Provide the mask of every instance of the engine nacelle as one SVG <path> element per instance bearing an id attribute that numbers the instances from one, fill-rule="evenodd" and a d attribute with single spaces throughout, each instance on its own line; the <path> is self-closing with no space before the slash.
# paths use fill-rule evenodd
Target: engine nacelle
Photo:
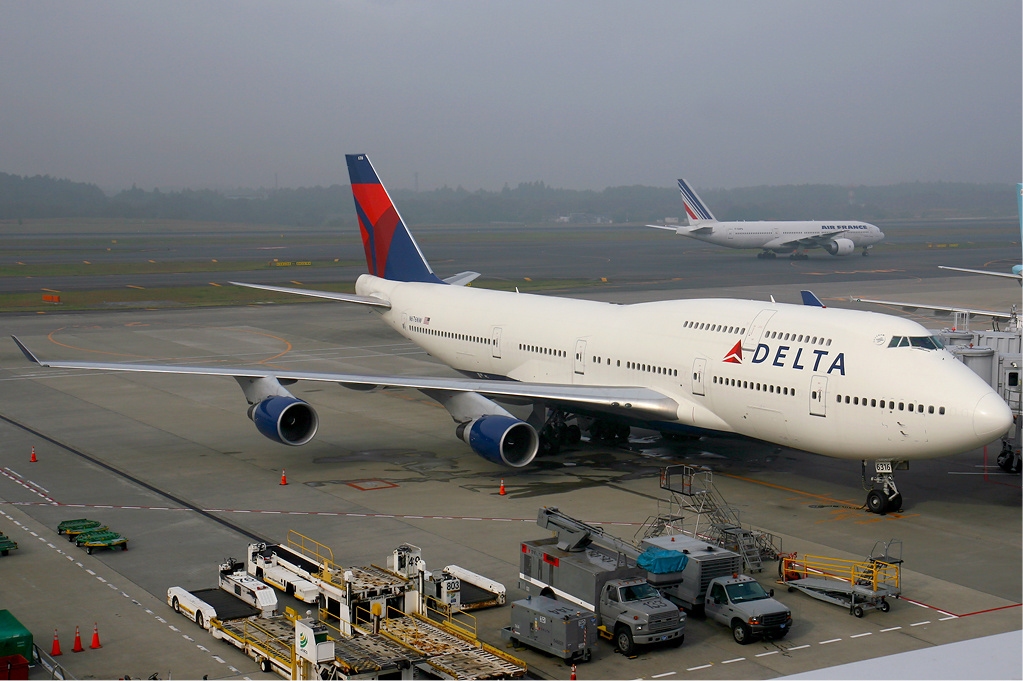
<path id="1" fill-rule="evenodd" d="M 318 428 L 318 417 L 314 409 L 307 403 L 294 397 L 272 396 L 250 407 L 248 415 L 262 435 L 281 444 L 296 446 L 305 444 L 313 438 Z"/>
<path id="2" fill-rule="evenodd" d="M 823 245 L 824 249 L 832 256 L 843 256 L 851 254 L 855 249 L 856 247 L 853 241 L 847 238 L 836 238 Z"/>
<path id="3" fill-rule="evenodd" d="M 529 464 L 537 454 L 540 440 L 535 429 L 526 422 L 512 417 L 500 415 L 483 415 L 470 422 L 460 424 L 456 430 L 456 435 L 470 446 L 476 454 L 494 463 L 511 467 L 523 467 Z"/>

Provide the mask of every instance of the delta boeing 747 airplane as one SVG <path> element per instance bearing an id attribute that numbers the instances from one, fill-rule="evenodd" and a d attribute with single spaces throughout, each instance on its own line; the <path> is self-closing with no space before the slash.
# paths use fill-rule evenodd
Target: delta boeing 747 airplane
<path id="1" fill-rule="evenodd" d="M 826 308 L 807 291 L 802 305 L 727 299 L 679 300 L 625 305 L 465 287 L 476 273 L 463 273 L 443 281 L 433 272 L 365 154 L 346 156 L 369 273 L 357 278 L 356 295 L 250 284 L 241 285 L 368 306 L 398 333 L 463 375 L 459 378 L 300 372 L 274 369 L 40 360 L 15 337 L 28 360 L 46 367 L 227 376 L 237 379 L 249 404 L 249 415 L 262 435 L 286 445 L 302 445 L 314 438 L 319 422 L 314 408 L 284 388 L 295 381 L 331 382 L 362 389 L 371 386 L 418 389 L 445 407 L 456 424 L 455 433 L 478 455 L 499 466 L 526 467 L 540 451 L 553 454 L 564 441 L 578 441 L 581 423 L 596 439 L 627 436 L 630 426 L 670 433 L 738 435 L 831 457 L 877 462 L 867 506 L 873 512 L 897 511 L 903 503 L 892 474 L 912 460 L 949 455 L 974 449 L 998 439 L 1011 425 L 1011 413 L 1001 397 L 914 321 L 876 313 Z M 532 414 L 522 420 L 498 404 L 532 405 Z"/>
<path id="2" fill-rule="evenodd" d="M 762 248 L 757 258 L 774 258 L 778 254 L 789 254 L 792 259 L 807 259 L 805 249 L 820 247 L 833 256 L 844 256 L 852 253 L 859 247 L 865 257 L 872 246 L 883 240 L 885 235 L 876 225 L 852 220 L 826 221 L 718 221 L 685 179 L 678 179 L 678 185 L 686 212 L 687 224 L 676 226 L 651 224 L 647 227 L 669 230 L 681 235 L 716 245 L 737 249 Z"/>

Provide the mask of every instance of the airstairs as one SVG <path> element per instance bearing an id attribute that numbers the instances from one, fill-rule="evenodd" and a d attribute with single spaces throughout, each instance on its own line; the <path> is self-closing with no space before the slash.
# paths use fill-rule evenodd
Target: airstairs
<path id="1" fill-rule="evenodd" d="M 742 556 L 746 572 L 762 572 L 764 560 L 776 560 L 781 550 L 781 540 L 772 534 L 741 523 L 738 511 L 729 505 L 713 484 L 713 475 L 711 471 L 686 465 L 662 467 L 660 475 L 660 487 L 672 494 L 663 513 L 650 517 L 640 530 L 641 539 L 675 533 L 681 533 L 700 538 L 736 552 Z"/>

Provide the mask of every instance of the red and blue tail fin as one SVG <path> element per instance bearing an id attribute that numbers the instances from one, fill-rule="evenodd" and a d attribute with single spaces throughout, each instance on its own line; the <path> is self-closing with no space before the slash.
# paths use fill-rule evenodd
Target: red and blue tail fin
<path id="1" fill-rule="evenodd" d="M 377 175 L 368 157 L 364 154 L 348 154 L 346 158 L 369 273 L 389 280 L 409 282 L 444 283 L 433 272 Z"/>

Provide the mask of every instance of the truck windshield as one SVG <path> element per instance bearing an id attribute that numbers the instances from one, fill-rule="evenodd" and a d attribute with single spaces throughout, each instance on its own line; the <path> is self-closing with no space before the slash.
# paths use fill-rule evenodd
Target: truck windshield
<path id="1" fill-rule="evenodd" d="M 659 593 L 651 586 L 646 583 L 622 587 L 620 590 L 621 598 L 622 602 L 628 602 L 646 599 L 648 598 L 659 597 Z"/>
<path id="2" fill-rule="evenodd" d="M 730 600 L 734 603 L 738 603 L 758 600 L 770 598 L 769 595 L 758 582 L 752 581 L 741 583 L 726 585 L 726 589 Z"/>

